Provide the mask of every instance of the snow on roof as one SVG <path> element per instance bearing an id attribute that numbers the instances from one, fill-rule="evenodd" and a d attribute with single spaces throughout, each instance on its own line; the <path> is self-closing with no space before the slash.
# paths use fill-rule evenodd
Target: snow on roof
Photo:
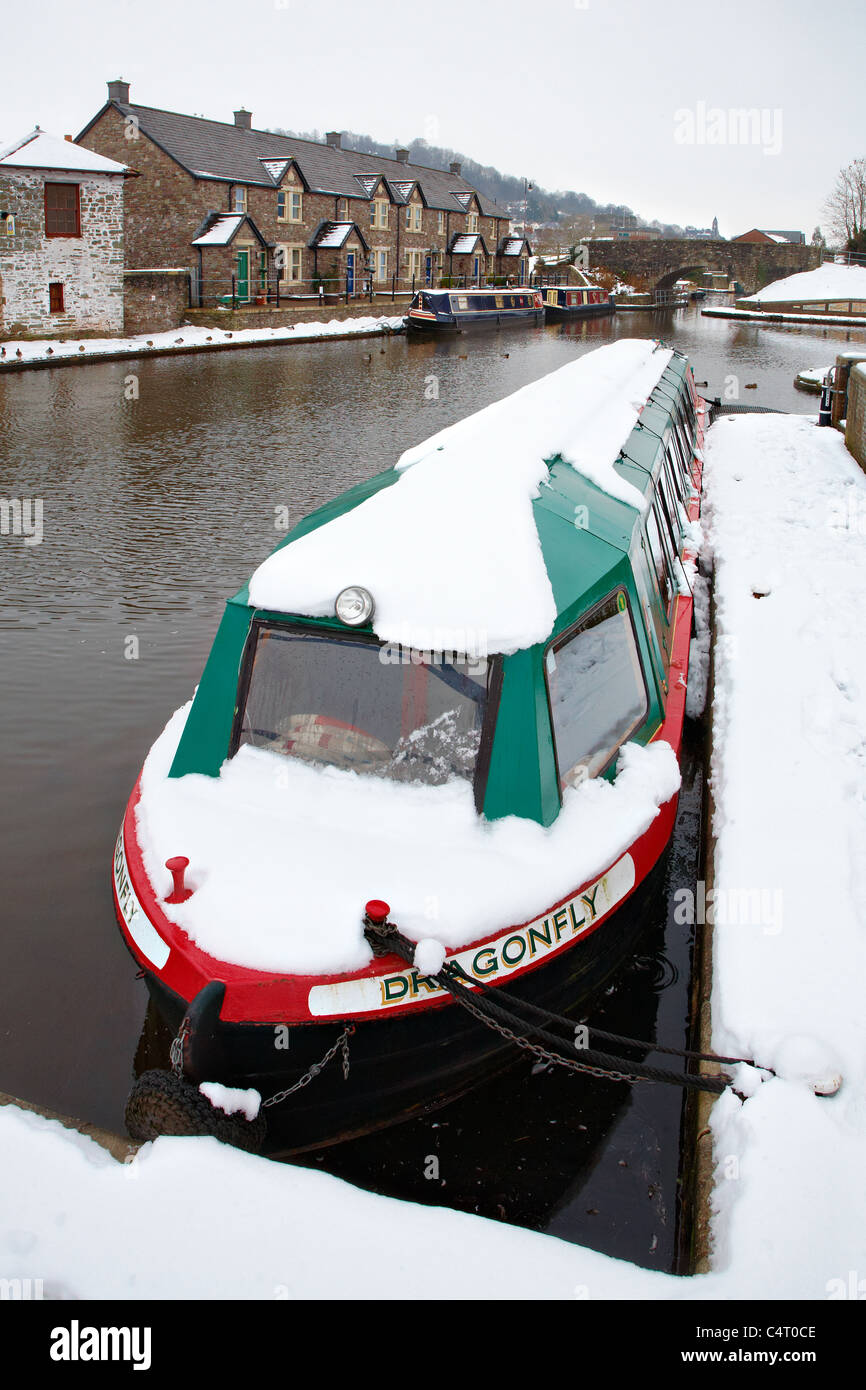
<path id="1" fill-rule="evenodd" d="M 450 249 L 451 254 L 467 254 L 473 251 L 479 239 L 478 233 L 472 234 L 460 234 L 456 236 Z"/>
<path id="2" fill-rule="evenodd" d="M 377 174 L 371 175 L 357 175 L 356 173 L 355 178 L 367 196 L 370 196 L 380 181 L 381 176 Z"/>
<path id="3" fill-rule="evenodd" d="M 458 203 L 465 209 L 468 207 L 474 195 L 470 192 L 453 191 L 453 196 Z"/>
<path id="4" fill-rule="evenodd" d="M 319 248 L 341 248 L 349 235 L 355 227 L 355 223 L 351 221 L 325 223 L 320 233 L 317 233 L 313 244 Z"/>
<path id="5" fill-rule="evenodd" d="M 412 647 L 465 650 L 467 629 L 483 635 L 488 652 L 511 652 L 547 638 L 556 619 L 556 607 L 531 506 L 548 474 L 547 460 L 560 456 L 600 489 L 640 511 L 645 507 L 644 495 L 615 471 L 614 463 L 672 355 L 651 341 L 624 339 L 598 349 L 442 431 L 404 453 L 397 463 L 400 478 L 351 510 L 275 551 L 254 573 L 249 584 L 250 603 L 259 608 L 317 616 L 333 615 L 336 594 L 349 585 L 364 585 L 375 600 L 374 630 L 382 640 Z M 464 533 L 465 543 L 453 544 L 453 536 Z"/>
<path id="6" fill-rule="evenodd" d="M 0 151 L 0 165 L 7 167 L 53 169 L 121 175 L 128 171 L 129 166 L 114 161 L 74 143 L 43 131 L 37 126 L 32 132 Z"/>
<path id="7" fill-rule="evenodd" d="M 389 180 L 390 185 L 404 200 L 408 200 L 415 185 L 415 180 L 401 181 Z"/>
<path id="8" fill-rule="evenodd" d="M 227 245 L 244 219 L 245 214 L 225 214 L 217 217 L 208 230 L 193 240 L 191 244 L 195 246 L 216 245 Z"/>
<path id="9" fill-rule="evenodd" d="M 501 253 L 500 254 L 508 256 L 514 256 L 519 255 L 526 239 L 522 237 L 509 237 L 504 240 Z"/>
<path id="10" fill-rule="evenodd" d="M 827 263 L 814 270 L 798 273 L 772 283 L 754 294 L 745 298 L 745 302 L 838 301 L 857 299 L 866 299 L 866 266 L 851 266 Z"/>
<path id="11" fill-rule="evenodd" d="M 270 158 L 260 157 L 260 161 L 275 183 L 279 183 L 292 160 L 284 157 L 280 158 Z"/>

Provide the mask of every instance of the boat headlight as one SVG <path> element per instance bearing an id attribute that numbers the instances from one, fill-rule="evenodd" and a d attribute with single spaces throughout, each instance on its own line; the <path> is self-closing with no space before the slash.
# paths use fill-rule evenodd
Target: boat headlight
<path id="1" fill-rule="evenodd" d="M 335 612 L 340 621 L 349 626 L 360 626 L 369 621 L 374 611 L 374 601 L 371 594 L 361 586 L 348 586 L 338 595 L 335 604 Z"/>

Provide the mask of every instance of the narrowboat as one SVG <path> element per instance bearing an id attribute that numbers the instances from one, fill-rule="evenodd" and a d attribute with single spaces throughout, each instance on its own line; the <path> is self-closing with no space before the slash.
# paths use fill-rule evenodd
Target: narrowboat
<path id="1" fill-rule="evenodd" d="M 305 517 L 228 602 L 194 698 L 174 715 L 146 757 L 117 838 L 113 863 L 114 903 L 120 930 L 174 1039 L 174 1079 L 194 1097 L 201 1082 L 256 1090 L 285 1127 L 281 1150 L 295 1153 L 380 1127 L 442 1103 L 509 1064 L 516 1049 L 502 1031 L 485 1027 L 444 984 L 457 966 L 466 994 L 572 1013 L 584 1007 L 636 943 L 674 826 L 688 669 L 704 414 L 686 358 L 652 341 L 623 339 L 596 350 L 405 451 L 396 464 Z M 171 1088 L 172 1073 L 147 1071 L 134 1086 L 126 1119 L 134 1138 L 197 1130 Z"/>
<path id="2" fill-rule="evenodd" d="M 506 287 L 485 289 L 423 289 L 413 297 L 407 315 L 407 326 L 412 331 L 438 334 L 459 332 L 478 327 L 494 327 L 516 323 L 536 324 L 544 322 L 545 313 L 541 293 L 528 287 Z"/>
<path id="3" fill-rule="evenodd" d="M 615 313 L 615 300 L 606 290 L 595 284 L 580 272 L 575 272 L 580 278 L 580 283 L 560 285 L 547 285 L 543 283 L 539 286 L 544 301 L 547 322 L 566 321 Z"/>

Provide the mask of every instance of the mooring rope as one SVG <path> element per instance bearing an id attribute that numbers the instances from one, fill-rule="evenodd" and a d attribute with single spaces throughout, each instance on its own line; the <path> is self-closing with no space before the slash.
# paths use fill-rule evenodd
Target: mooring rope
<path id="1" fill-rule="evenodd" d="M 733 1081 L 728 1075 L 709 1076 L 669 1071 L 591 1048 L 579 1046 L 575 1036 L 577 1029 L 583 1027 L 602 1042 L 680 1057 L 688 1061 L 701 1061 L 722 1065 L 757 1064 L 747 1059 L 726 1057 L 674 1048 L 610 1033 L 570 1019 L 513 996 L 503 997 L 499 989 L 472 978 L 454 960 L 446 961 L 440 971 L 426 977 L 441 985 L 461 1007 L 505 1038 L 549 1063 L 611 1080 L 628 1081 L 649 1080 L 715 1094 L 721 1094 Z M 405 937 L 392 922 L 375 923 L 365 917 L 365 935 L 376 955 L 396 954 L 409 964 L 414 964 L 416 943 Z M 549 1031 L 551 1025 L 568 1028 L 573 1038 L 563 1038 Z"/>

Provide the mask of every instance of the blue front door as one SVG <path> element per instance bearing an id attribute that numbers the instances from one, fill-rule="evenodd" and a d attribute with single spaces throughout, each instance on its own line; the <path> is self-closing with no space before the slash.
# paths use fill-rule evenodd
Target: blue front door
<path id="1" fill-rule="evenodd" d="M 427 286 L 432 286 L 432 257 L 428 255 L 425 262 L 425 282 Z"/>
<path id="2" fill-rule="evenodd" d="M 347 282 L 347 290 L 350 295 L 354 292 L 355 262 L 355 256 L 352 251 L 347 254 L 346 268 Z"/>

